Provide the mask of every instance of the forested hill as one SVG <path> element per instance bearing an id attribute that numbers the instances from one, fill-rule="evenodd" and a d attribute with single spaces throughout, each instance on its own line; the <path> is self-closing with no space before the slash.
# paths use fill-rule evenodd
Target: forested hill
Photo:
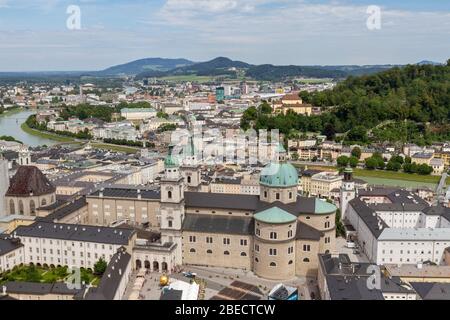
<path id="1" fill-rule="evenodd" d="M 312 93 L 300 92 L 304 102 L 323 107 L 328 111 L 319 116 L 314 116 L 308 119 L 293 114 L 273 116 L 260 113 L 258 118 L 253 118 L 248 114 L 244 116 L 242 126 L 247 127 L 251 121 L 258 128 L 266 127 L 271 128 L 277 127 L 287 133 L 291 131 L 320 131 L 330 137 L 337 133 L 345 133 L 352 129 L 349 139 L 353 141 L 367 140 L 367 131 L 386 122 L 400 124 L 394 127 L 406 126 L 404 132 L 395 132 L 390 136 L 383 136 L 387 140 L 411 140 L 422 139 L 425 144 L 427 139 L 439 137 L 450 138 L 450 59 L 446 65 L 409 65 L 402 68 L 395 68 L 379 73 L 367 76 L 351 77 L 340 83 L 332 90 Z M 352 137 L 356 127 L 359 133 Z M 376 135 L 380 132 L 375 130 Z"/>

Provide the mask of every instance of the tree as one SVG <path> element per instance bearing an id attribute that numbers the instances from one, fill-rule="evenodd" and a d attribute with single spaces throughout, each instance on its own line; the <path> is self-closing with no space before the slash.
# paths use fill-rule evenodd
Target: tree
<path id="1" fill-rule="evenodd" d="M 361 157 L 362 152 L 360 148 L 358 147 L 354 147 L 352 151 L 351 150 L 351 155 L 357 158 L 358 159 L 362 158 Z"/>
<path id="2" fill-rule="evenodd" d="M 347 166 L 349 162 L 349 158 L 346 156 L 341 156 L 337 158 L 337 165 L 340 167 L 345 167 Z"/>
<path id="3" fill-rule="evenodd" d="M 421 175 L 428 175 L 432 173 L 434 169 L 426 164 L 420 164 L 417 169 L 417 173 Z"/>
<path id="4" fill-rule="evenodd" d="M 262 114 L 271 114 L 272 112 L 272 107 L 265 101 L 260 105 L 259 109 Z"/>
<path id="5" fill-rule="evenodd" d="M 323 130 L 322 134 L 326 136 L 328 140 L 334 140 L 336 133 L 336 131 L 333 125 L 334 124 L 328 123 L 325 126 L 324 130 Z"/>
<path id="6" fill-rule="evenodd" d="M 297 152 L 293 152 L 291 155 L 291 157 L 293 161 L 297 161 L 299 158 L 299 156 Z"/>
<path id="7" fill-rule="evenodd" d="M 368 142 L 367 132 L 366 128 L 363 126 L 355 126 L 355 127 L 351 129 L 348 133 L 347 137 L 347 141 L 352 142 L 359 142 L 364 144 Z"/>
<path id="8" fill-rule="evenodd" d="M 352 168 L 356 168 L 358 166 L 359 160 L 357 157 L 353 156 L 349 158 L 349 164 Z"/>
<path id="9" fill-rule="evenodd" d="M 169 117 L 169 115 L 168 114 L 161 111 L 160 111 L 158 112 L 157 113 L 157 117 L 159 118 L 168 119 Z"/>
<path id="10" fill-rule="evenodd" d="M 107 264 L 105 260 L 104 261 L 101 257 L 99 261 L 95 263 L 94 268 L 94 273 L 98 275 L 103 275 L 107 268 Z"/>
<path id="11" fill-rule="evenodd" d="M 377 159 L 373 158 L 374 157 L 370 157 L 365 160 L 365 165 L 366 169 L 371 170 L 375 170 L 377 167 L 378 163 Z"/>

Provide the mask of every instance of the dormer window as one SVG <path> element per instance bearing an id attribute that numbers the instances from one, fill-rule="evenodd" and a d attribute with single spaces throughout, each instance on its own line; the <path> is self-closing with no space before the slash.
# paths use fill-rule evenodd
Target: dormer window
<path id="1" fill-rule="evenodd" d="M 172 199 L 172 191 L 168 191 L 168 199 Z"/>

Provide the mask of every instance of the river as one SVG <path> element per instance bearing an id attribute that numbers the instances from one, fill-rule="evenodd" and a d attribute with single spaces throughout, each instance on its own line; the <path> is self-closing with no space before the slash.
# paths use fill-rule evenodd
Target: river
<path id="1" fill-rule="evenodd" d="M 34 147 L 44 145 L 50 146 L 56 144 L 57 142 L 52 140 L 28 134 L 21 129 L 21 124 L 24 123 L 29 116 L 35 113 L 34 111 L 24 110 L 19 112 L 13 112 L 9 114 L 0 115 L 0 136 L 6 135 L 11 136 L 29 146 Z"/>

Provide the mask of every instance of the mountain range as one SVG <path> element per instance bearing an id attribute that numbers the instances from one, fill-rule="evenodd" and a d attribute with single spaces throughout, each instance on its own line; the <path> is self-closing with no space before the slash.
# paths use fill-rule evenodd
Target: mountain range
<path id="1" fill-rule="evenodd" d="M 240 61 L 235 61 L 225 57 L 219 57 L 212 60 L 204 62 L 195 62 L 185 59 L 146 58 L 133 61 L 124 64 L 113 66 L 101 71 L 49 72 L 0 72 L 0 78 L 5 78 L 22 79 L 43 77 L 48 78 L 75 77 L 85 76 L 104 77 L 135 76 L 137 80 L 148 78 L 155 78 L 173 76 L 207 76 L 211 77 L 222 76 L 234 79 L 250 78 L 255 80 L 276 81 L 297 77 L 342 79 L 351 76 L 367 75 L 383 71 L 401 65 L 366 65 L 360 66 L 356 65 L 332 66 L 307 66 L 289 65 L 281 66 L 269 64 L 255 65 Z M 424 60 L 417 64 L 422 65 L 428 64 L 437 65 L 440 63 Z"/>

